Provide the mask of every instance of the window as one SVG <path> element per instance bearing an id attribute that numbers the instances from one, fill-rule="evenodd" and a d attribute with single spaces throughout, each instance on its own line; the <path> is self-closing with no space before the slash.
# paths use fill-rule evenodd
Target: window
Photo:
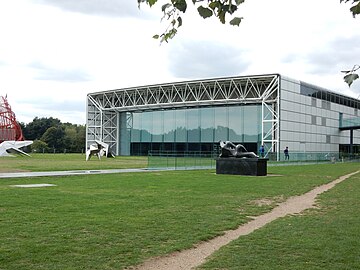
<path id="1" fill-rule="evenodd" d="M 200 142 L 200 134 L 199 109 L 189 109 L 186 111 L 187 123 L 187 141 L 190 142 Z"/>
<path id="2" fill-rule="evenodd" d="M 214 142 L 214 129 L 215 113 L 214 115 L 215 109 L 213 108 L 202 108 L 200 112 L 200 117 L 201 137 L 201 142 Z"/>
<path id="3" fill-rule="evenodd" d="M 131 132 L 131 142 L 140 142 L 141 140 L 141 114 L 139 113 L 133 113 L 132 129 Z"/>
<path id="4" fill-rule="evenodd" d="M 317 104 L 316 99 L 317 98 L 312 98 L 311 103 L 312 106 L 315 107 L 316 107 L 316 102 Z"/>
<path id="5" fill-rule="evenodd" d="M 330 135 L 326 135 L 326 143 L 331 143 L 331 136 Z"/>
<path id="6" fill-rule="evenodd" d="M 175 117 L 175 111 L 173 110 L 168 110 L 163 112 L 163 119 L 164 125 L 163 129 L 164 135 L 164 142 L 174 142 L 175 140 L 175 132 L 176 128 Z"/>
<path id="7" fill-rule="evenodd" d="M 322 108 L 324 109 L 328 109 L 329 111 L 330 107 L 330 102 L 325 100 L 322 100 Z"/>
<path id="8" fill-rule="evenodd" d="M 233 142 L 243 142 L 243 135 L 244 131 L 243 126 L 244 123 L 243 118 L 243 114 L 244 106 L 238 106 L 234 107 L 229 107 L 229 140 Z"/>
<path id="9" fill-rule="evenodd" d="M 176 110 L 175 112 L 175 116 L 176 120 L 175 121 L 176 125 L 175 136 L 175 141 L 178 142 L 186 142 L 187 140 L 186 120 L 186 110 Z"/>
<path id="10" fill-rule="evenodd" d="M 311 123 L 312 125 L 316 125 L 316 116 L 312 115 L 311 118 Z"/>
<path id="11" fill-rule="evenodd" d="M 215 108 L 215 122 L 214 120 L 215 126 L 215 141 L 224 141 L 228 140 L 228 108 L 226 107 L 219 107 Z"/>
<path id="12" fill-rule="evenodd" d="M 322 126 L 326 126 L 326 118 L 324 117 L 321 118 L 322 122 Z"/>

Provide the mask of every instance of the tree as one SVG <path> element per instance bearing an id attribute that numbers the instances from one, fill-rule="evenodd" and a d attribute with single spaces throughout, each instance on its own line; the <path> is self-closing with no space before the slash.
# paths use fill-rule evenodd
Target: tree
<path id="1" fill-rule="evenodd" d="M 74 153 L 75 152 L 84 152 L 85 142 L 86 138 L 85 137 L 85 126 L 79 125 L 75 125 L 67 123 L 68 124 L 64 124 L 65 128 L 65 134 L 64 139 L 66 151 Z"/>
<path id="2" fill-rule="evenodd" d="M 25 138 L 30 140 L 34 140 L 32 149 L 38 152 L 43 152 L 43 148 L 46 152 L 52 148 L 56 148 L 57 152 L 62 152 L 65 148 L 67 152 L 80 153 L 84 152 L 85 143 L 86 139 L 86 127 L 83 125 L 78 125 L 70 123 L 62 123 L 59 119 L 50 117 L 51 118 L 41 118 L 35 117 L 32 122 L 28 123 L 29 124 L 20 123 L 24 134 Z M 45 143 L 47 145 L 42 145 L 41 143 Z"/>
<path id="3" fill-rule="evenodd" d="M 63 151 L 65 147 L 65 142 L 64 138 L 65 136 L 65 132 L 64 127 L 60 126 L 53 126 L 49 128 L 48 128 L 41 138 L 41 141 L 45 142 L 48 146 L 59 151 Z"/>
<path id="4" fill-rule="evenodd" d="M 57 126 L 61 124 L 61 122 L 59 119 L 50 117 L 51 118 L 41 118 L 35 117 L 32 122 L 28 123 L 25 127 L 22 127 L 23 133 L 25 138 L 29 140 L 39 140 L 46 131 L 49 128 L 53 126 Z"/>
<path id="5" fill-rule="evenodd" d="M 227 15 L 231 16 L 238 10 L 238 6 L 242 4 L 246 0 L 191 0 L 191 1 L 197 8 L 199 15 L 205 19 L 210 17 L 215 16 L 219 19 L 221 23 L 225 24 Z M 168 0 L 169 2 L 162 5 L 161 10 L 163 13 L 163 18 L 170 22 L 165 32 L 160 35 L 152 36 L 156 39 L 161 38 L 160 42 L 166 41 L 167 42 L 175 36 L 178 30 L 178 28 L 182 26 L 182 20 L 181 13 L 185 13 L 187 9 L 187 4 L 190 0 Z M 344 77 L 344 81 L 350 86 L 360 76 L 355 72 L 359 69 L 359 65 L 355 65 L 351 70 L 343 71 L 346 75 Z M 351 2 L 350 11 L 354 17 L 360 13 L 360 0 L 340 0 L 340 3 L 346 3 Z M 145 3 L 151 7 L 156 4 L 158 0 L 138 0 L 139 9 L 142 3 Z M 239 26 L 243 17 L 233 17 L 230 21 L 230 25 L 234 25 Z"/>
<path id="6" fill-rule="evenodd" d="M 40 140 L 35 140 L 31 146 L 31 151 L 34 152 L 40 153 L 47 152 L 48 152 L 49 148 L 47 144 L 47 143 L 44 142 Z"/>

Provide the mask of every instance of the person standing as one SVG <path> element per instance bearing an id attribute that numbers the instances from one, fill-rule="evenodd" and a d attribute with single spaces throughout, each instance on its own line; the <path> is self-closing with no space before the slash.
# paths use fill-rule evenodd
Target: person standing
<path id="1" fill-rule="evenodd" d="M 264 158 L 265 152 L 264 145 L 261 145 L 259 151 L 261 157 Z"/>
<path id="2" fill-rule="evenodd" d="M 289 160 L 289 150 L 287 146 L 286 147 L 284 151 L 285 159 L 285 160 Z"/>

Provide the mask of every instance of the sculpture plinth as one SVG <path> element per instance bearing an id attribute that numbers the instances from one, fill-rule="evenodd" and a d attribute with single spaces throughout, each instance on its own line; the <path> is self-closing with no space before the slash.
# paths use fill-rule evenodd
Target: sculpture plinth
<path id="1" fill-rule="evenodd" d="M 268 158 L 239 158 L 232 157 L 228 158 L 216 158 L 216 174 L 223 174 L 242 175 L 263 176 L 267 176 L 267 164 Z"/>

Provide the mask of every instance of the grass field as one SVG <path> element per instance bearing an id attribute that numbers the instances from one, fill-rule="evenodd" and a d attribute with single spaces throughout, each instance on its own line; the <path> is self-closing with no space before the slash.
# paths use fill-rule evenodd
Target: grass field
<path id="1" fill-rule="evenodd" d="M 254 269 L 260 270 L 264 269 L 292 269 L 296 270 L 311 269 L 331 269 L 335 270 L 342 269 L 360 269 L 360 212 L 359 208 L 360 188 L 360 175 L 357 174 L 329 191 L 319 196 L 318 203 L 319 208 L 306 211 L 303 215 L 291 216 L 277 220 L 250 235 L 241 238 L 224 247 L 205 264 L 198 269 Z"/>
<path id="2" fill-rule="evenodd" d="M 213 170 L 140 173 L 11 179 L 0 179 L 0 269 L 118 269 L 137 264 L 148 258 L 187 248 L 201 241 L 211 238 L 248 221 L 248 216 L 255 216 L 268 211 L 278 203 L 291 196 L 304 193 L 317 186 L 359 169 L 359 163 L 336 164 L 274 167 L 268 167 L 269 177 L 255 177 L 224 175 L 216 175 Z M 308 260 L 315 269 L 320 269 L 315 263 L 320 258 L 320 265 L 328 265 L 337 258 L 326 254 L 336 254 L 339 248 L 349 258 L 359 260 L 359 243 L 351 236 L 360 235 L 356 225 L 360 220 L 352 216 L 360 216 L 357 206 L 360 188 L 356 176 L 322 196 L 321 209 L 309 211 L 306 215 L 281 219 L 252 234 L 223 250 L 203 267 L 210 269 L 239 269 L 239 264 L 246 269 L 280 269 L 274 266 L 280 261 L 284 269 L 300 269 Z M 14 188 L 12 184 L 49 183 L 58 186 L 43 188 Z M 348 237 L 333 236 L 336 229 L 347 232 Z M 265 199 L 272 204 L 260 205 L 256 202 Z M 297 263 L 288 267 L 293 260 Z M 324 244 L 328 249 L 321 250 Z M 312 248 L 317 252 L 311 255 Z M 245 266 L 243 256 L 247 257 Z"/>
<path id="3" fill-rule="evenodd" d="M 38 171 L 58 171 L 73 170 L 96 169 L 111 169 L 134 168 L 143 168 L 147 167 L 147 157 L 135 157 L 133 156 L 109 158 L 103 158 L 100 160 L 94 156 L 88 161 L 85 160 L 85 155 L 77 154 L 32 154 L 32 157 L 0 157 L 0 172 Z"/>

